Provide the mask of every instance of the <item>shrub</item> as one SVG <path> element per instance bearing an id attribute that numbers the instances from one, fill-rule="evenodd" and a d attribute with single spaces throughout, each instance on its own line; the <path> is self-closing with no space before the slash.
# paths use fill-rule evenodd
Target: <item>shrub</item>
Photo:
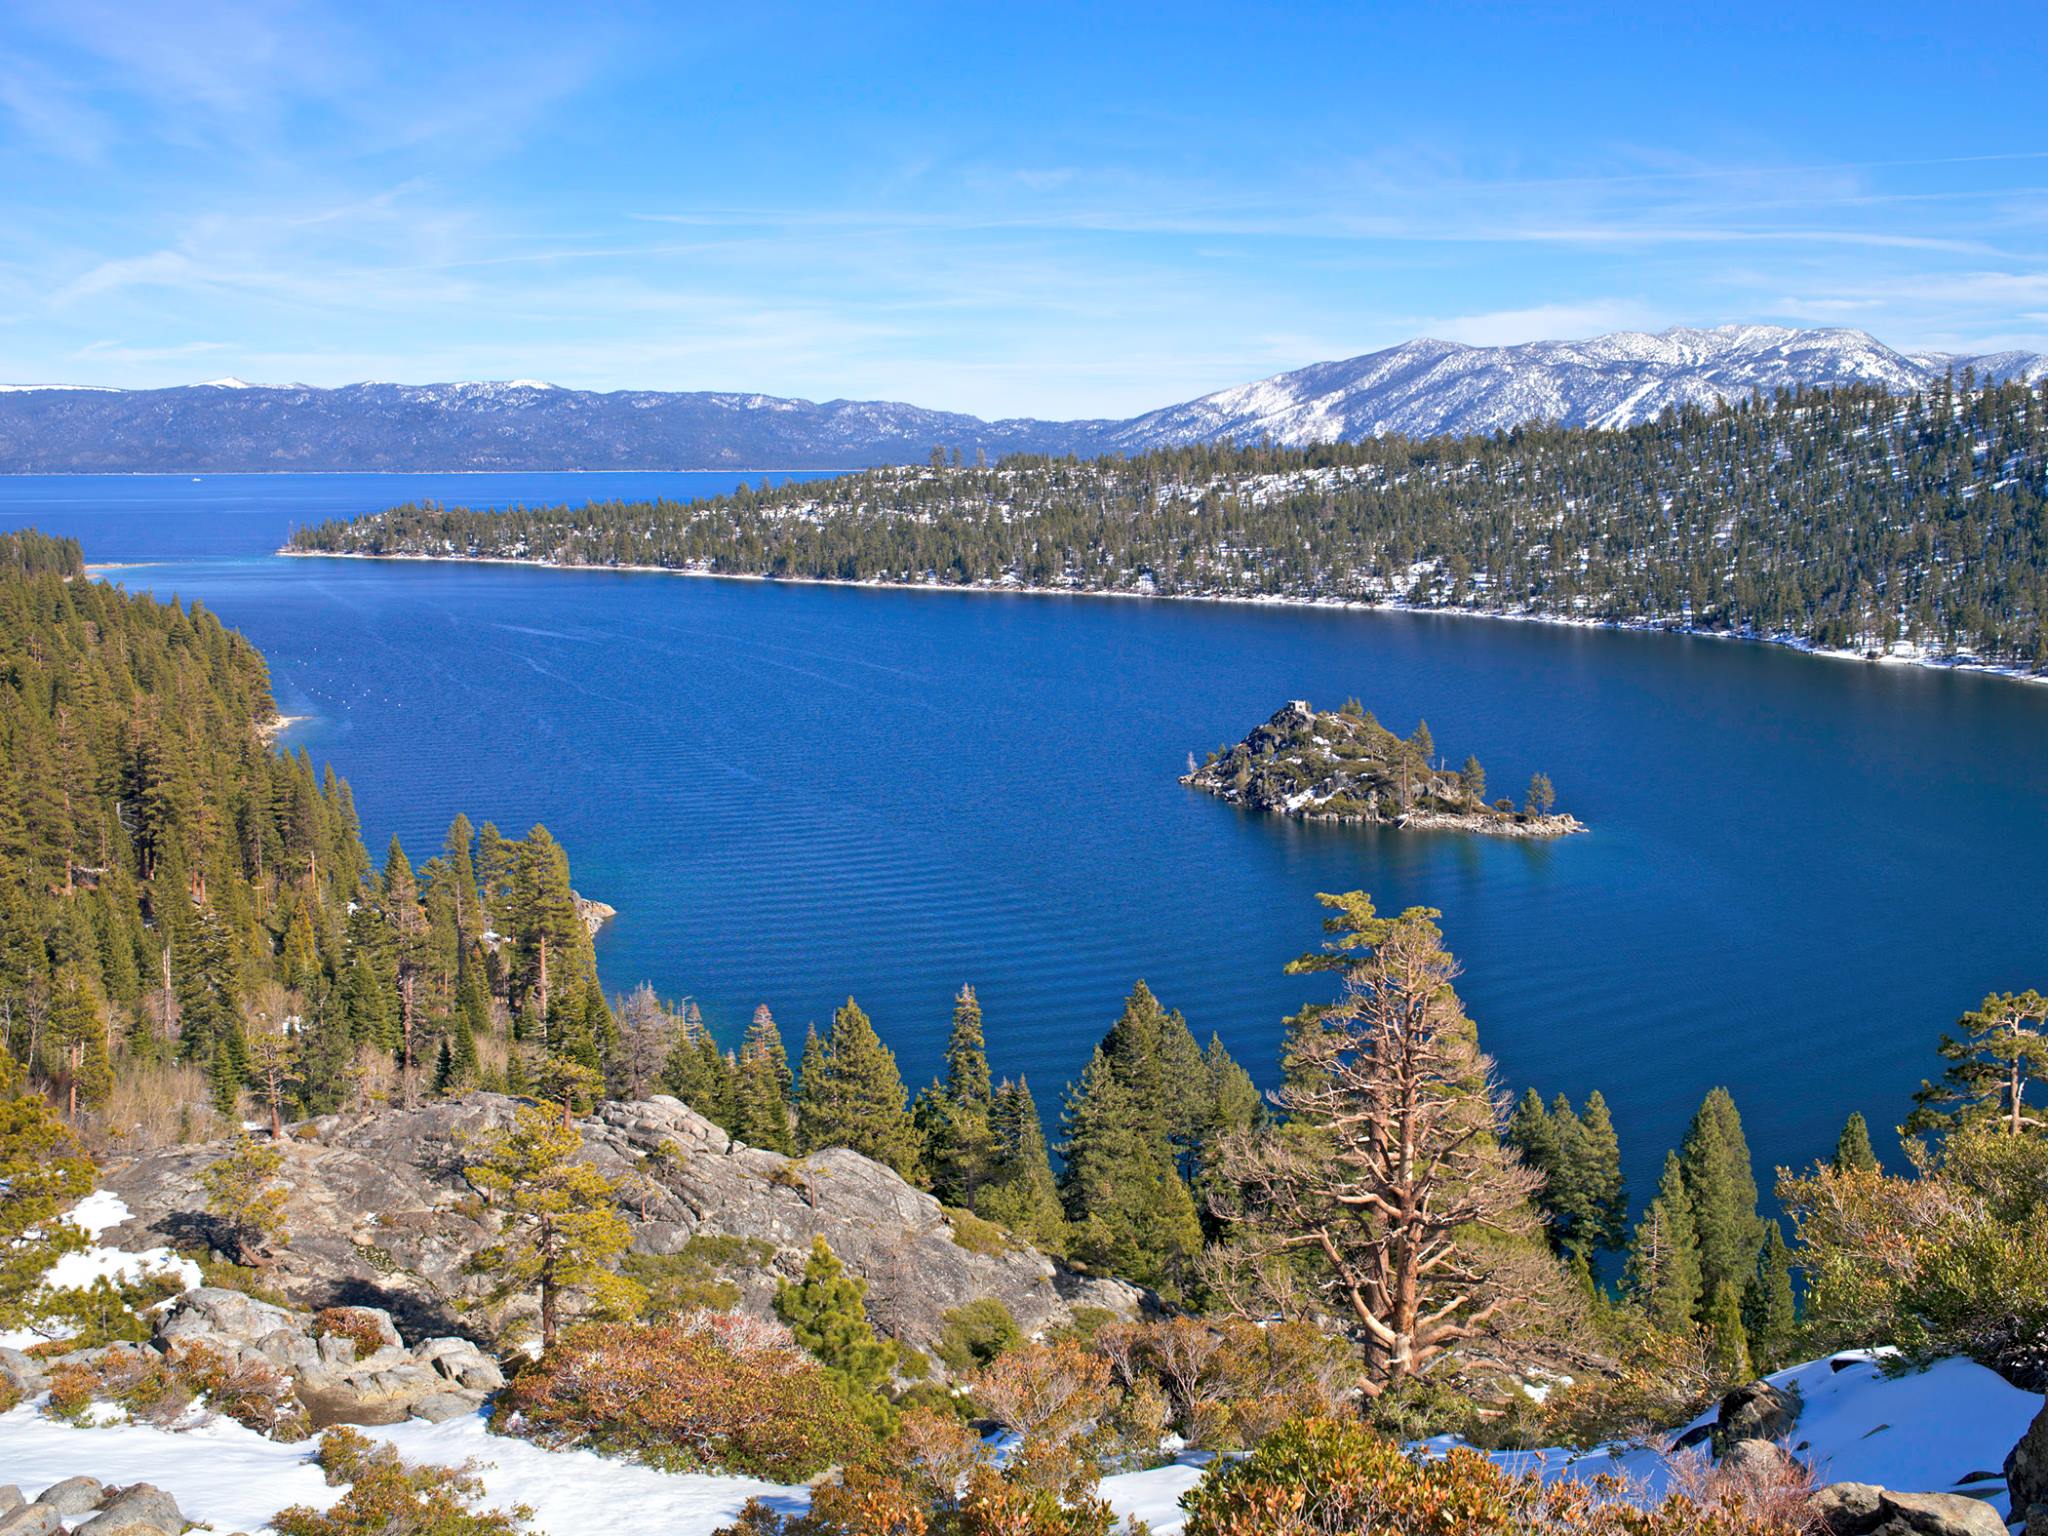
<path id="1" fill-rule="evenodd" d="M 154 1332 L 148 1310 L 184 1290 L 182 1278 L 174 1273 L 153 1270 L 132 1281 L 99 1275 L 86 1287 L 67 1287 L 44 1292 L 35 1310 L 38 1324 L 60 1324 L 65 1333 L 59 1347 L 65 1352 L 98 1348 L 115 1342 L 146 1342 Z"/>
<path id="2" fill-rule="evenodd" d="M 785 1481 L 805 1481 L 835 1462 L 856 1460 L 872 1449 L 872 1438 L 814 1361 L 760 1323 L 701 1314 L 674 1325 L 589 1324 L 572 1329 L 508 1387 L 493 1424 L 554 1449 L 578 1444 L 670 1471 L 721 1470 Z"/>
<path id="3" fill-rule="evenodd" d="M 1937 1155 L 1915 1146 L 1915 1177 L 1894 1177 L 1873 1169 L 1817 1167 L 1808 1177 L 1780 1177 L 1779 1194 L 1795 1219 L 1808 1287 L 1809 1346 L 1896 1342 L 1914 1359 L 1963 1352 L 2031 1391 L 2048 1385 L 2048 1282 L 2037 1256 L 2048 1241 L 2048 1140 L 1971 1127 L 1950 1133 Z"/>
<path id="4" fill-rule="evenodd" d="M 963 1208 L 945 1206 L 944 1213 L 950 1225 L 950 1236 L 955 1245 L 969 1252 L 986 1256 L 997 1256 L 1011 1251 L 1014 1245 L 1007 1232 L 999 1225 Z"/>
<path id="5" fill-rule="evenodd" d="M 993 1296 L 980 1298 L 941 1314 L 943 1329 L 933 1351 L 955 1373 L 965 1374 L 984 1367 L 1023 1341 L 1022 1330 L 1004 1303 Z"/>
<path id="6" fill-rule="evenodd" d="M 1645 1325 L 1618 1350 L 1622 1364 L 1611 1373 L 1586 1376 L 1550 1393 L 1543 1406 L 1538 1441 L 1588 1448 L 1612 1440 L 1647 1436 L 1667 1426 L 1686 1423 L 1716 1397 L 1714 1376 L 1704 1333 L 1697 1328 L 1675 1335 Z"/>
<path id="7" fill-rule="evenodd" d="M 1072 1308 L 1070 1323 L 1060 1331 L 1060 1336 L 1074 1338 L 1084 1343 L 1092 1342 L 1105 1328 L 1122 1323 L 1119 1314 L 1107 1308 L 1090 1306 Z"/>
<path id="8" fill-rule="evenodd" d="M 354 1430 L 338 1427 L 323 1434 L 316 1459 L 329 1485 L 348 1489 L 325 1513 L 303 1506 L 286 1507 L 271 1519 L 278 1536 L 518 1536 L 533 1513 L 524 1505 L 505 1510 L 479 1510 L 474 1506 L 484 1491 L 471 1463 L 459 1468 L 406 1464 L 391 1446 L 377 1444 Z"/>
<path id="9" fill-rule="evenodd" d="M 303 1408 L 296 1401 L 290 1379 L 265 1361 L 235 1361 L 203 1345 L 190 1345 L 171 1357 L 135 1347 L 110 1348 L 92 1361 L 61 1364 L 51 1371 L 47 1412 L 74 1423 L 87 1423 L 93 1403 L 114 1404 L 131 1420 L 166 1426 L 188 1414 L 203 1397 L 205 1410 L 226 1416 L 253 1430 L 287 1442 L 305 1437 L 308 1428 Z"/>
<path id="10" fill-rule="evenodd" d="M 350 1307 L 329 1307 L 316 1314 L 314 1326 L 315 1337 L 339 1337 L 349 1339 L 355 1346 L 357 1360 L 368 1359 L 386 1344 L 384 1334 L 374 1318 L 359 1309 Z"/>
<path id="11" fill-rule="evenodd" d="M 1114 1514 L 1089 1488 L 1065 1493 L 1029 1483 L 994 1467 L 980 1441 L 965 1426 L 939 1415 L 906 1413 L 883 1457 L 886 1470 L 859 1467 L 838 1482 L 817 1488 L 807 1515 L 782 1517 L 757 1501 L 718 1536 L 1107 1536 L 1117 1523 Z"/>
<path id="12" fill-rule="evenodd" d="M 1674 1492 L 1659 1504 L 1645 1508 L 1623 1496 L 1633 1490 L 1616 1478 L 1542 1480 L 1508 1473 L 1476 1451 L 1461 1447 L 1434 1458 L 1409 1457 L 1396 1443 L 1353 1420 L 1315 1418 L 1289 1422 L 1243 1459 L 1218 1461 L 1182 1502 L 1188 1513 L 1184 1536 L 1319 1536 L 1337 1532 L 1397 1531 L 1406 1536 L 1777 1536 L 1800 1536 L 1806 1525 L 1804 1480 L 1794 1476 L 1766 1482 L 1708 1471 L 1695 1459 L 1675 1469 Z"/>
<path id="13" fill-rule="evenodd" d="M 650 1321 L 665 1322 L 699 1309 L 730 1310 L 742 1300 L 742 1289 L 722 1272 L 763 1269 L 774 1259 L 775 1245 L 761 1240 L 714 1235 L 692 1236 L 680 1251 L 670 1255 L 629 1254 L 621 1263 L 621 1273 L 648 1293 L 641 1314 Z"/>
<path id="14" fill-rule="evenodd" d="M 1118 1411 L 1119 1429 L 1131 1449 L 1143 1449 L 1146 1434 L 1172 1426 L 1187 1442 L 1215 1450 L 1233 1450 L 1255 1443 L 1287 1419 L 1330 1413 L 1345 1398 L 1357 1367 L 1345 1344 L 1304 1323 L 1278 1323 L 1262 1326 L 1238 1319 L 1219 1323 L 1183 1316 L 1164 1322 L 1108 1325 L 1095 1332 L 1093 1346 L 1127 1393 L 1125 1406 Z"/>
<path id="15" fill-rule="evenodd" d="M 1108 1362 L 1071 1339 L 1017 1348 L 996 1360 L 976 1378 L 972 1395 L 990 1417 L 1022 1437 L 1006 1472 L 1010 1482 L 1075 1500 L 1093 1488 L 1098 1476 L 1100 1459 L 1109 1449 L 1113 1433 L 1107 1420 L 1116 1400 Z"/>

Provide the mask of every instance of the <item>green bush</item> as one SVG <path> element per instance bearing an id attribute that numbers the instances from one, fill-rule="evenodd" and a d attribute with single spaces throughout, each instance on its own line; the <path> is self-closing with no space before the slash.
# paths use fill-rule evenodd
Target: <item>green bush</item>
<path id="1" fill-rule="evenodd" d="M 1007 1232 L 999 1225 L 963 1208 L 945 1206 L 944 1211 L 951 1228 L 951 1238 L 955 1245 L 969 1252 L 986 1256 L 997 1256 L 1011 1251 L 1015 1245 Z"/>
<path id="2" fill-rule="evenodd" d="M 720 1235 L 701 1234 L 692 1236 L 678 1252 L 668 1255 L 628 1254 L 621 1264 L 621 1273 L 647 1292 L 641 1315 L 650 1321 L 667 1323 L 696 1310 L 729 1311 L 740 1303 L 743 1293 L 731 1274 L 762 1270 L 773 1261 L 775 1246 L 763 1240 Z"/>
<path id="3" fill-rule="evenodd" d="M 787 1336 L 750 1318 L 702 1314 L 692 1326 L 593 1324 L 570 1329 L 539 1361 L 517 1376 L 503 1395 L 492 1425 L 554 1449 L 579 1446 L 640 1461 L 666 1471 L 722 1471 L 786 1482 L 806 1481 L 834 1463 L 854 1462 L 873 1449 L 874 1438 L 816 1362 L 787 1343 Z"/>
<path id="4" fill-rule="evenodd" d="M 69 1287 L 45 1292 L 35 1312 L 40 1323 L 60 1325 L 69 1332 L 61 1345 L 65 1352 L 97 1348 L 116 1342 L 145 1342 L 155 1331 L 148 1310 L 184 1291 L 182 1277 L 158 1270 L 131 1282 L 99 1275 L 86 1287 Z"/>
<path id="5" fill-rule="evenodd" d="M 1022 1330 L 1006 1306 L 996 1297 L 982 1297 L 941 1314 L 943 1329 L 933 1351 L 953 1372 L 965 1374 L 985 1366 L 1024 1340 Z"/>
<path id="6" fill-rule="evenodd" d="M 508 1510 L 478 1510 L 475 1506 L 484 1488 L 469 1464 L 460 1468 L 406 1464 L 392 1447 L 376 1444 L 353 1429 L 335 1428 L 324 1433 L 315 1459 L 329 1485 L 347 1489 L 325 1513 L 301 1505 L 281 1510 L 271 1521 L 279 1536 L 516 1536 L 526 1528 L 533 1511 L 521 1505 Z"/>
<path id="7" fill-rule="evenodd" d="M 1323 1533 L 1400 1532 L 1404 1536 L 1799 1536 L 1809 1523 L 1804 1486 L 1790 1479 L 1781 1487 L 1747 1479 L 1703 1479 L 1698 1487 L 1645 1509 L 1620 1496 L 1627 1487 L 1616 1479 L 1552 1481 L 1507 1472 L 1476 1451 L 1461 1446 L 1440 1457 L 1411 1457 L 1395 1442 L 1353 1420 L 1318 1418 L 1284 1424 L 1243 1459 L 1219 1459 L 1181 1502 L 1188 1513 L 1184 1536 L 1318 1536 Z"/>

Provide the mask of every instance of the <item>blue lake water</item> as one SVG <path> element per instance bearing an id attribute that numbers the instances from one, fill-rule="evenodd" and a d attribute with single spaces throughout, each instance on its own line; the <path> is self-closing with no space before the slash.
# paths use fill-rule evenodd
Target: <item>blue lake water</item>
<path id="1" fill-rule="evenodd" d="M 373 851 L 397 831 L 417 856 L 433 849 L 456 810 L 514 831 L 544 820 L 569 848 L 580 889 L 621 909 L 598 943 L 607 983 L 692 995 L 729 1035 L 765 1000 L 795 1040 L 850 992 L 873 1014 L 914 1085 L 937 1069 L 953 990 L 978 986 L 997 1072 L 1027 1074 L 1048 1109 L 1138 976 L 1270 1082 L 1280 1020 L 1314 994 L 1280 967 L 1319 938 L 1315 891 L 1366 887 L 1385 909 L 1433 905 L 1467 970 L 1461 988 L 1509 1087 L 1608 1094 L 1640 1190 L 1707 1088 L 1726 1083 L 1741 1104 L 1762 1173 L 1825 1153 L 1850 1109 L 1890 1126 L 1937 1062 L 1934 1037 L 1987 990 L 2043 984 L 2048 850 L 2048 690 L 1997 679 L 1831 661 L 1729 642 L 1396 614 L 1339 614 L 1215 605 L 851 590 L 658 576 L 269 558 L 289 525 L 424 495 L 479 504 L 722 490 L 730 475 L 0 478 L 0 521 L 79 535 L 91 559 L 157 561 L 111 573 L 128 586 L 201 599 L 265 650 L 282 708 L 313 718 L 290 735 L 350 778 Z M 1425 715 L 1445 755 L 1480 754 L 1499 793 L 1546 769 L 1591 835 L 1542 844 L 1300 825 L 1244 815 L 1176 784 L 1188 754 L 1237 737 L 1289 697 L 1332 705 L 1354 693 L 1399 731 Z"/>

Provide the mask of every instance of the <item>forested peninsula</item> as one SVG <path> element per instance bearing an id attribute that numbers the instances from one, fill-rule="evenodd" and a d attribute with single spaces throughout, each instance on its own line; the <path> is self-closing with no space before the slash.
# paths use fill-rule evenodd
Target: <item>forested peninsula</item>
<path id="1" fill-rule="evenodd" d="M 1574 816 L 1554 813 L 1554 790 L 1546 773 L 1534 774 L 1521 807 L 1508 797 L 1488 801 L 1486 772 L 1475 755 L 1454 771 L 1440 761 L 1426 720 L 1405 740 L 1385 727 L 1354 698 L 1338 710 L 1317 712 L 1305 701 L 1290 701 L 1237 745 L 1217 749 L 1182 776 L 1181 782 L 1242 807 L 1305 819 L 1464 831 L 1510 837 L 1552 837 L 1587 830 Z"/>
<path id="2" fill-rule="evenodd" d="M 597 978 L 589 923 L 572 890 L 567 856 L 543 826 L 516 840 L 458 817 L 443 849 L 416 869 L 394 838 L 379 869 L 366 853 L 348 784 L 267 740 L 276 712 L 262 655 L 202 607 L 160 602 L 87 579 L 77 543 L 24 532 L 0 536 L 0 1026 L 12 1057 L 74 1115 L 91 1115 L 134 1145 L 177 1138 L 236 1117 L 245 1098 L 273 1121 L 486 1086 L 527 1092 L 552 1072 L 596 1076 L 618 1033 Z"/>
<path id="3" fill-rule="evenodd" d="M 695 502 L 610 502 L 493 512 L 417 504 L 296 532 L 288 553 L 496 560 L 866 583 L 1397 606 L 1560 621 L 1682 628 L 1869 655 L 1990 665 L 2039 675 L 2048 662 L 2048 385 L 1975 385 L 1970 375 L 1908 398 L 1857 385 L 1678 411 L 1624 431 L 1532 425 L 1496 436 L 1374 440 L 1297 449 L 1223 443 L 1090 460 L 1018 455 L 988 466 L 936 448 L 927 466 L 880 469 Z"/>

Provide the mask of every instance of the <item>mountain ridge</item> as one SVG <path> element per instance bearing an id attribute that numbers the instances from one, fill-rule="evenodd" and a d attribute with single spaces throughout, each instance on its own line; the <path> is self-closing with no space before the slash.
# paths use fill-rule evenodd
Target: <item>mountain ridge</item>
<path id="1" fill-rule="evenodd" d="M 253 384 L 233 377 L 145 391 L 86 385 L 0 385 L 0 473 L 309 470 L 825 469 L 922 460 L 935 444 L 992 457 L 1021 452 L 1090 456 L 1232 439 L 1293 445 L 1398 434 L 1415 437 L 1497 433 L 1534 420 L 1600 427 L 1630 426 L 1674 407 L 1707 406 L 1757 391 L 1862 383 L 1905 394 L 1971 368 L 1983 379 L 2048 378 L 2048 355 L 2017 351 L 1972 354 L 1897 351 L 1860 330 L 1725 324 L 1484 347 L 1425 337 L 1349 358 L 1318 362 L 1121 420 L 987 419 L 895 401 L 789 398 L 751 391 L 576 390 L 535 379 L 318 386 Z"/>

